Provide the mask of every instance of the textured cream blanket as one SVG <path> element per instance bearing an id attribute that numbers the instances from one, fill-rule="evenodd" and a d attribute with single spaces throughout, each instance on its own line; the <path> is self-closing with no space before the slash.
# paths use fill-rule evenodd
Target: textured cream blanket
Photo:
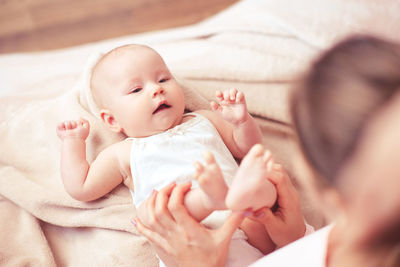
<path id="1" fill-rule="evenodd" d="M 110 133 L 89 111 L 85 95 L 80 85 L 79 78 L 90 55 L 95 52 L 128 43 L 143 43 L 151 46 L 160 52 L 173 72 L 186 88 L 187 109 L 208 108 L 208 100 L 212 98 L 215 90 L 236 87 L 245 92 L 250 111 L 258 117 L 264 133 L 264 144 L 273 151 L 278 159 L 296 176 L 292 168 L 292 156 L 295 150 L 286 101 L 292 84 L 314 56 L 340 37 L 352 32 L 370 32 L 399 39 L 400 33 L 399 19 L 400 7 L 397 1 L 387 1 L 383 4 L 370 0 L 293 1 L 259 0 L 245 0 L 204 22 L 187 27 L 115 39 L 62 50 L 28 54 L 4 55 L 0 57 L 0 221 L 0 266 L 157 266 L 158 262 L 144 238 L 139 237 L 129 221 L 136 214 L 127 189 L 121 186 L 99 200 L 88 203 L 76 201 L 69 197 L 63 188 L 59 171 L 60 143 L 55 133 L 55 127 L 58 121 L 73 118 L 84 117 L 91 121 L 92 130 L 88 140 L 88 155 L 90 161 L 106 146 L 123 137 Z M 303 206 L 308 220 L 318 227 L 324 223 L 323 219 L 303 193 Z"/>

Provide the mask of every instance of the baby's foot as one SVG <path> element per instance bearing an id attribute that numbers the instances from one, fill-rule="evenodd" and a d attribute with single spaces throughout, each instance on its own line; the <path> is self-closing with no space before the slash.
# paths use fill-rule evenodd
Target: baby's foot
<path id="1" fill-rule="evenodd" d="M 276 190 L 273 184 L 267 178 L 269 170 L 273 164 L 273 163 L 270 151 L 265 151 L 262 145 L 258 144 L 253 146 L 246 156 L 245 156 L 240 165 L 236 175 L 226 197 L 226 206 L 232 210 L 244 210 L 246 209 L 257 210 L 262 207 L 272 207 L 276 200 Z"/>
<path id="2" fill-rule="evenodd" d="M 66 138 L 77 138 L 81 139 L 86 140 L 89 134 L 90 126 L 88 121 L 82 118 L 77 121 L 65 121 L 58 124 L 56 130 L 58 136 L 62 141 Z"/>
<path id="3" fill-rule="evenodd" d="M 220 209 L 226 209 L 225 202 L 225 198 L 228 188 L 223 177 L 222 172 L 213 155 L 211 152 L 205 152 L 204 159 L 206 164 L 204 165 L 198 162 L 195 162 L 196 172 L 194 176 L 198 183 L 202 191 L 204 197 L 204 201 L 206 207 L 213 210 Z"/>

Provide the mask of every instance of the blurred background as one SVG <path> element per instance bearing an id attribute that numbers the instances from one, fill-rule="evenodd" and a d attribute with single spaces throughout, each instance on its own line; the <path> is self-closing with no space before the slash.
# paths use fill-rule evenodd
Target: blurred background
<path id="1" fill-rule="evenodd" d="M 0 53 L 38 51 L 61 48 L 130 34 L 181 26 L 188 25 L 202 20 L 220 11 L 239 0 L 202 0 L 198 1 L 186 0 L 0 0 Z"/>

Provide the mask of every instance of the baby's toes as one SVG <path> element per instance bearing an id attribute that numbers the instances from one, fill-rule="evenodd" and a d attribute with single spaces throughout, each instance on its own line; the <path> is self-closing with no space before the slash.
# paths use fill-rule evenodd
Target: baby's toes
<path id="1" fill-rule="evenodd" d="M 270 161 L 272 160 L 272 153 L 268 150 L 266 150 L 263 155 L 263 159 L 262 157 L 264 163 L 266 164 Z"/>
<path id="2" fill-rule="evenodd" d="M 203 156 L 204 159 L 207 165 L 215 164 L 216 163 L 215 159 L 213 155 L 210 151 L 206 151 Z"/>
<path id="3" fill-rule="evenodd" d="M 259 162 L 262 162 L 264 154 L 264 149 L 263 145 L 259 144 L 257 144 L 253 146 L 247 154 L 246 154 L 241 163 L 241 165 L 246 166 L 252 166 L 255 164 L 259 164 Z"/>
<path id="4" fill-rule="evenodd" d="M 259 157 L 264 155 L 264 149 L 263 145 L 259 144 L 255 144 L 250 150 L 247 155 L 250 158 L 254 158 Z"/>
<path id="5" fill-rule="evenodd" d="M 211 182 L 210 176 L 205 172 L 198 176 L 197 181 L 200 187 L 203 188 L 209 186 Z"/>
<path id="6" fill-rule="evenodd" d="M 201 174 L 204 173 L 204 167 L 200 162 L 196 161 L 195 163 L 194 161 L 194 165 L 196 170 L 194 176 L 195 179 L 198 180 Z"/>
<path id="7" fill-rule="evenodd" d="M 267 171 L 269 172 L 273 171 L 273 170 L 275 163 L 273 158 L 271 158 L 267 163 L 266 168 L 267 166 Z"/>

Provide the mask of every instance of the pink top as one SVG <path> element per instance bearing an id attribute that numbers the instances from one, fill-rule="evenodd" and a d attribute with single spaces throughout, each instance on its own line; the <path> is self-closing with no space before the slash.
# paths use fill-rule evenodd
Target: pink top
<path id="1" fill-rule="evenodd" d="M 324 267 L 327 249 L 327 245 L 328 237 L 333 225 L 329 225 L 314 232 L 298 240 L 265 256 L 251 265 L 250 267 L 272 266 L 275 267 L 291 267 L 295 266 L 318 267 Z"/>

